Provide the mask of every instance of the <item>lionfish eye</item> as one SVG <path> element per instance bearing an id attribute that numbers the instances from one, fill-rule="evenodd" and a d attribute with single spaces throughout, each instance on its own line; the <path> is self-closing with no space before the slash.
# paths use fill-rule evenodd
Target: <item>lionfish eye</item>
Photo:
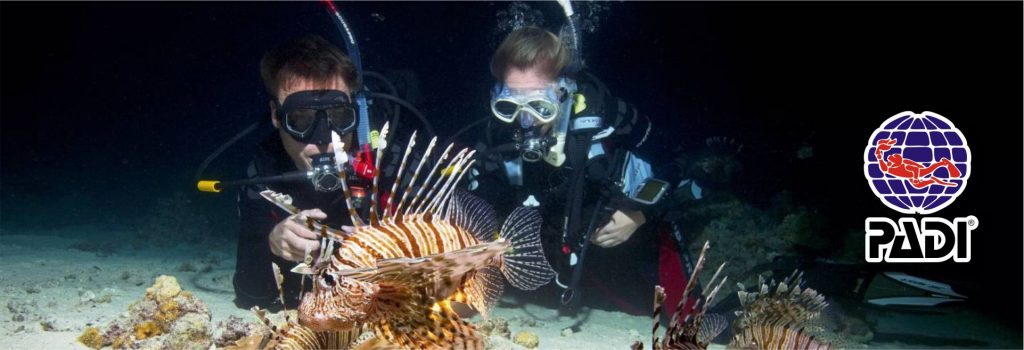
<path id="1" fill-rule="evenodd" d="M 327 285 L 331 287 L 334 287 L 336 282 L 334 278 L 331 274 L 325 273 L 324 273 L 322 278 Z"/>

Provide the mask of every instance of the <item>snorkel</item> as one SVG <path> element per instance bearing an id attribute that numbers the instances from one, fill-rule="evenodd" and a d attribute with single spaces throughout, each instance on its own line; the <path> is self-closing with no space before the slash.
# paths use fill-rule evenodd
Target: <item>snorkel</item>
<path id="1" fill-rule="evenodd" d="M 566 21 L 559 34 L 564 43 L 568 38 L 568 46 L 571 52 L 571 59 L 569 65 L 565 68 L 559 81 L 559 86 L 568 96 L 562 100 L 559 119 L 555 123 L 552 135 L 555 140 L 555 144 L 551 146 L 544 159 L 547 163 L 557 167 L 562 165 L 566 159 L 565 152 L 566 136 L 568 132 L 570 119 L 573 113 L 577 97 L 576 93 L 577 87 L 575 81 L 565 76 L 573 76 L 582 70 L 583 66 L 581 39 L 577 24 L 579 16 L 574 14 L 570 0 L 557 0 L 565 15 Z"/>
<path id="2" fill-rule="evenodd" d="M 354 92 L 354 98 L 358 108 L 358 125 L 357 138 L 360 146 L 352 162 L 352 167 L 358 176 L 371 179 L 377 170 L 373 162 L 373 158 L 371 154 L 368 102 L 367 101 L 367 90 L 363 87 Z M 362 82 L 364 74 L 361 61 L 361 57 L 357 42 L 349 26 L 331 0 L 324 0 L 326 9 L 345 40 L 346 50 L 355 67 L 359 81 Z"/>

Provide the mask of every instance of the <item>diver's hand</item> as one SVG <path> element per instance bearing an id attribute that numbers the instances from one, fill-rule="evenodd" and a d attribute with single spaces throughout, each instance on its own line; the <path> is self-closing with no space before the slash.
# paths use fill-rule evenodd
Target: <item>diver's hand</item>
<path id="1" fill-rule="evenodd" d="M 641 211 L 624 211 L 618 210 L 612 214 L 611 219 L 608 224 L 598 230 L 592 237 L 592 242 L 597 245 L 606 248 L 617 246 L 629 239 L 638 228 L 646 222 L 646 218 Z"/>
<path id="2" fill-rule="evenodd" d="M 319 209 L 309 209 L 289 217 L 276 224 L 268 237 L 268 241 L 272 253 L 286 260 L 298 262 L 303 261 L 308 247 L 309 250 L 313 255 L 319 251 L 320 243 L 320 238 L 319 234 L 308 229 L 305 223 L 307 217 L 320 220 L 324 219 L 328 216 Z"/>

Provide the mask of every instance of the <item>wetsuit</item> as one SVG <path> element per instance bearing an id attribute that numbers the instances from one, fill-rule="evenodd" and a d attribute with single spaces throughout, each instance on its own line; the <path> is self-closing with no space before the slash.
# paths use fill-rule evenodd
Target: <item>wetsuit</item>
<path id="1" fill-rule="evenodd" d="M 555 167 L 544 162 L 521 162 L 521 172 L 508 171 L 507 162 L 519 157 L 519 153 L 487 154 L 477 167 L 480 174 L 473 179 L 479 183 L 475 193 L 494 205 L 499 215 L 507 214 L 516 207 L 535 202 L 543 217 L 542 240 L 549 261 L 562 275 L 569 271 L 559 268 L 569 260 L 562 248 L 563 227 L 566 214 L 565 206 L 568 196 L 568 179 L 572 176 L 574 165 L 583 163 L 573 155 L 571 142 L 565 146 L 567 159 L 561 167 Z M 629 240 L 613 248 L 590 247 L 585 263 L 584 274 L 580 286 L 587 304 L 612 303 L 611 307 L 641 314 L 650 313 L 650 301 L 635 303 L 650 299 L 654 284 L 658 281 L 658 255 L 660 240 L 655 230 L 669 200 L 662 200 L 660 204 L 643 208 L 646 224 L 639 227 Z M 575 116 L 600 116 L 603 121 L 603 128 L 614 127 L 613 133 L 601 139 L 607 157 L 595 157 L 585 162 L 591 178 L 601 176 L 588 168 L 608 169 L 616 150 L 630 151 L 642 158 L 654 151 L 647 141 L 651 126 L 648 118 L 631 105 L 609 94 L 602 84 L 585 73 L 576 81 L 579 93 L 584 95 L 586 108 L 575 113 Z M 594 209 L 593 205 L 606 184 L 588 180 L 584 185 L 582 225 L 586 226 Z M 478 153 L 501 147 L 495 143 L 510 140 L 506 135 L 491 135 L 490 129 L 486 139 L 477 144 Z M 677 172 L 654 166 L 656 177 L 675 185 Z M 567 283 L 569 276 L 561 276 L 560 281 Z M 597 224 L 598 229 L 606 224 L 605 220 Z M 560 288 L 552 288 L 552 292 L 561 292 Z"/>
<path id="2" fill-rule="evenodd" d="M 239 308 L 250 308 L 257 305 L 266 308 L 280 307 L 276 285 L 270 262 L 279 264 L 285 277 L 284 290 L 289 308 L 297 305 L 300 288 L 300 275 L 288 272 L 296 263 L 285 260 L 273 254 L 267 238 L 274 226 L 290 215 L 259 195 L 262 190 L 269 189 L 292 196 L 295 206 L 302 209 L 319 208 L 329 215 L 325 222 L 332 227 L 351 224 L 346 211 L 345 203 L 339 192 L 327 193 L 315 191 L 309 182 L 288 182 L 263 185 L 252 185 L 241 188 L 238 194 L 238 211 L 240 223 L 235 274 L 233 278 L 236 296 L 235 303 Z M 296 170 L 295 165 L 284 149 L 279 135 L 276 131 L 261 142 L 257 153 L 247 169 L 247 176 L 251 178 L 277 175 Z"/>

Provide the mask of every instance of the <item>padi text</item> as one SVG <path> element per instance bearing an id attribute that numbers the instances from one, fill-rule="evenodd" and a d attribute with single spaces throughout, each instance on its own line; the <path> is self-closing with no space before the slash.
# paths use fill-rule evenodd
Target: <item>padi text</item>
<path id="1" fill-rule="evenodd" d="M 920 219 L 920 224 L 914 218 L 900 218 L 898 224 L 889 218 L 881 217 L 868 218 L 865 223 L 865 256 L 867 262 L 944 262 L 952 257 L 955 262 L 970 262 L 971 232 L 978 226 L 978 219 L 972 216 L 953 219 L 952 223 L 943 218 L 929 217 Z"/>

